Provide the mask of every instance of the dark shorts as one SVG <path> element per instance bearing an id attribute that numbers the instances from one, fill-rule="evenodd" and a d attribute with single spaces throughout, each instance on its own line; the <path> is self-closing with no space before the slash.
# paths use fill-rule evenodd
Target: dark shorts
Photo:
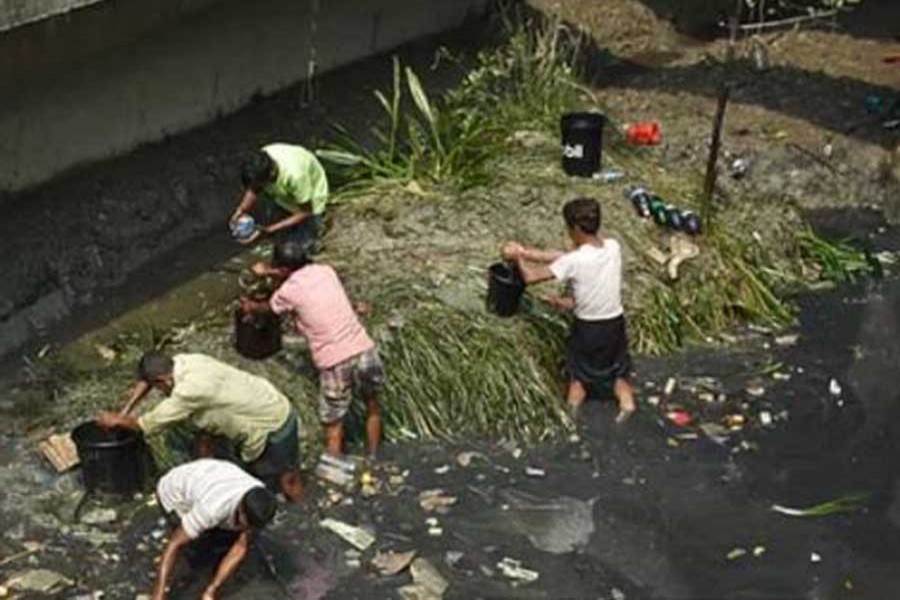
<path id="1" fill-rule="evenodd" d="M 268 435 L 265 448 L 261 456 L 245 466 L 247 471 L 262 481 L 271 489 L 277 489 L 278 478 L 282 473 L 298 467 L 300 457 L 299 452 L 298 418 L 296 412 L 292 409 L 285 423 L 277 430 Z"/>
<path id="2" fill-rule="evenodd" d="M 627 379 L 633 369 L 629 352 L 625 317 L 621 316 L 609 320 L 587 321 L 576 319 L 572 326 L 567 344 L 566 364 L 568 375 L 572 379 L 588 385 L 604 384 L 619 378 Z"/>
<path id="3" fill-rule="evenodd" d="M 318 251 L 318 242 L 322 227 L 323 215 L 312 215 L 296 226 L 282 230 L 274 234 L 273 238 L 276 243 L 291 240 L 302 244 L 307 253 L 314 254 Z M 266 224 L 271 224 L 289 217 L 292 214 L 273 201 L 267 199 L 263 217 Z"/>
<path id="4" fill-rule="evenodd" d="M 331 424 L 343 419 L 350 407 L 354 392 L 367 401 L 374 400 L 382 390 L 385 383 L 385 372 L 376 347 L 327 369 L 321 370 L 319 374 L 320 383 L 319 412 L 320 421 L 324 424 Z"/>

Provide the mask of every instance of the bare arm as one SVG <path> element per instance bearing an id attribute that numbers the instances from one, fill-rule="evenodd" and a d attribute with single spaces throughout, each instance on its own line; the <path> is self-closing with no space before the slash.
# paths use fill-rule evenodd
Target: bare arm
<path id="1" fill-rule="evenodd" d="M 555 278 L 554 274 L 546 264 L 531 265 L 520 256 L 516 260 L 517 265 L 524 281 L 526 285 L 530 285 L 550 280 Z"/>
<path id="2" fill-rule="evenodd" d="M 250 533 L 247 531 L 243 531 L 219 565 L 213 579 L 207 587 L 202 597 L 202 600 L 215 600 L 219 590 L 224 584 L 237 570 L 245 558 L 248 552 L 250 541 Z"/>
<path id="3" fill-rule="evenodd" d="M 244 192 L 238 206 L 233 213 L 230 219 L 230 222 L 234 222 L 242 215 L 250 211 L 257 201 L 257 194 L 252 190 L 248 188 Z"/>
<path id="4" fill-rule="evenodd" d="M 526 247 L 522 249 L 522 257 L 527 261 L 539 263 L 551 263 L 561 257 L 565 253 L 562 251 L 558 251 L 554 250 L 546 251 L 533 248 L 528 248 Z"/>
<path id="5" fill-rule="evenodd" d="M 298 212 L 265 227 L 264 232 L 269 235 L 281 230 L 298 225 L 311 216 L 311 212 L 307 210 L 302 210 Z"/>
<path id="6" fill-rule="evenodd" d="M 140 427 L 136 418 L 126 414 L 107 411 L 103 411 L 98 414 L 96 421 L 101 427 L 110 428 L 121 427 L 135 431 L 139 431 Z"/>
<path id="7" fill-rule="evenodd" d="M 176 563 L 180 550 L 192 540 L 180 525 L 174 531 L 165 549 L 160 562 L 157 578 L 152 596 L 152 600 L 165 600 L 167 596 L 167 587 Z"/>
<path id="8" fill-rule="evenodd" d="M 139 380 L 133 388 L 125 405 L 122 409 L 120 414 L 125 415 L 129 415 L 137 405 L 147 394 L 150 391 L 151 387 L 145 380 Z"/>

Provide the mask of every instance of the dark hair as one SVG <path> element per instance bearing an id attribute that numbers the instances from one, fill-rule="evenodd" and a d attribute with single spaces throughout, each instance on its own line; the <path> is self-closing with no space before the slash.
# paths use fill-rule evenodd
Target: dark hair
<path id="1" fill-rule="evenodd" d="M 270 156 L 265 152 L 259 151 L 245 161 L 242 166 L 241 175 L 242 184 L 245 188 L 249 188 L 255 191 L 259 191 L 274 180 L 276 175 L 276 165 Z"/>
<path id="2" fill-rule="evenodd" d="M 241 501 L 241 506 L 247 521 L 250 527 L 256 529 L 260 529 L 270 522 L 276 511 L 276 501 L 273 495 L 264 487 L 254 487 L 245 494 Z"/>
<path id="3" fill-rule="evenodd" d="M 293 272 L 302 268 L 309 264 L 311 260 L 303 245 L 299 242 L 292 240 L 277 242 L 274 248 L 272 263 L 274 267 L 287 269 Z"/>
<path id="4" fill-rule="evenodd" d="M 138 370 L 138 377 L 147 382 L 151 382 L 162 376 L 172 373 L 174 366 L 174 361 L 170 356 L 158 351 L 150 351 L 145 353 L 139 361 Z"/>
<path id="5" fill-rule="evenodd" d="M 565 204 L 563 208 L 563 216 L 567 226 L 570 228 L 576 228 L 586 234 L 596 234 L 599 229 L 602 222 L 602 217 L 600 204 L 594 199 L 590 198 L 577 198 Z"/>

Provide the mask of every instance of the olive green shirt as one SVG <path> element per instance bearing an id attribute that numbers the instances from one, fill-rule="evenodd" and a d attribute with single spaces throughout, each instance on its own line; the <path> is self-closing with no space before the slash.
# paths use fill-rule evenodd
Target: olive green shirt
<path id="1" fill-rule="evenodd" d="M 329 193 L 329 187 L 325 170 L 315 155 L 301 146 L 277 143 L 265 146 L 261 149 L 276 163 L 278 173 L 275 181 L 264 189 L 263 193 L 290 213 L 297 213 L 303 205 L 310 204 L 314 215 L 321 215 L 325 210 Z"/>
<path id="2" fill-rule="evenodd" d="M 150 411 L 139 418 L 138 423 L 144 434 L 151 435 L 171 424 L 187 420 L 199 429 L 228 438 L 238 447 L 243 461 L 250 462 L 258 458 L 264 451 L 268 435 L 283 426 L 291 412 L 290 401 L 265 379 L 245 372 L 202 354 L 179 354 L 174 356 L 174 387 L 171 394 Z"/>

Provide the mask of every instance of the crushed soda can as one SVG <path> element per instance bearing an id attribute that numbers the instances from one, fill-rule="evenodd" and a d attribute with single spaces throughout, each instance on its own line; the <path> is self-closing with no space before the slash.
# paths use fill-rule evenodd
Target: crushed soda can
<path id="1" fill-rule="evenodd" d="M 638 187 L 631 192 L 630 199 L 637 215 L 642 218 L 650 218 L 652 214 L 650 206 L 651 202 L 651 198 L 647 190 L 641 187 Z"/>
<path id="2" fill-rule="evenodd" d="M 682 226 L 681 227 L 682 231 L 692 236 L 698 235 L 702 233 L 702 226 L 699 217 L 694 213 L 690 211 L 683 211 L 681 215 Z"/>
<path id="3" fill-rule="evenodd" d="M 656 223 L 661 226 L 666 225 L 668 217 L 667 214 L 666 204 L 664 200 L 658 196 L 653 196 L 650 201 L 650 211 L 653 218 Z"/>
<path id="4" fill-rule="evenodd" d="M 666 220 L 669 227 L 680 232 L 683 226 L 682 214 L 680 210 L 671 204 L 666 206 Z"/>

